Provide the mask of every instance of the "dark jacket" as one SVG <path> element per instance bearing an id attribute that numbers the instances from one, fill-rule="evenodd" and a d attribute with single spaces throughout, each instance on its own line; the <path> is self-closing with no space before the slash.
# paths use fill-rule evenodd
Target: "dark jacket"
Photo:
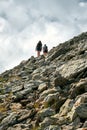
<path id="1" fill-rule="evenodd" d="M 46 43 L 43 47 L 43 53 L 48 53 L 48 46 L 47 48 Z"/>
<path id="2" fill-rule="evenodd" d="M 37 44 L 36 49 L 36 51 L 41 51 L 42 49 L 42 42 L 40 40 Z"/>

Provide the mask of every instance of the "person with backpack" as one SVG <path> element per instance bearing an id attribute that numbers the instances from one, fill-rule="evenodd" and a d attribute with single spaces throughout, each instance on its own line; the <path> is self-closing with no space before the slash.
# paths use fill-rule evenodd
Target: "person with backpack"
<path id="1" fill-rule="evenodd" d="M 48 48 L 46 44 L 44 44 L 43 48 L 43 52 L 44 56 L 46 56 L 48 52 Z"/>
<path id="2" fill-rule="evenodd" d="M 38 58 L 40 55 L 41 50 L 42 52 L 42 43 L 43 42 L 39 41 L 36 46 L 37 56 Z"/>

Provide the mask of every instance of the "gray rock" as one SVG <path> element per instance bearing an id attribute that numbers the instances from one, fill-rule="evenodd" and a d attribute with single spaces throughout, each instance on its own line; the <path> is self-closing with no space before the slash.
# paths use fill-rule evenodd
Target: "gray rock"
<path id="1" fill-rule="evenodd" d="M 23 85 L 19 85 L 21 86 L 13 86 L 12 88 L 12 92 L 15 93 L 22 90 L 23 89 Z"/>
<path id="2" fill-rule="evenodd" d="M 83 118 L 87 119 L 87 103 L 84 103 L 82 104 L 76 108 L 76 113 L 77 113 L 79 117 L 85 119 Z"/>
<path id="3" fill-rule="evenodd" d="M 43 130 L 61 130 L 61 128 L 57 125 L 51 125 L 46 128 Z"/>
<path id="4" fill-rule="evenodd" d="M 42 92 L 47 89 L 47 84 L 45 83 L 41 83 L 43 84 L 40 84 L 38 88 L 39 92 Z"/>
<path id="5" fill-rule="evenodd" d="M 56 124 L 57 120 L 57 119 L 49 117 L 47 117 L 43 120 L 44 121 L 40 123 L 40 129 L 43 130 L 50 126 L 51 125 L 55 125 L 53 124 L 58 125 Z"/>
<path id="6" fill-rule="evenodd" d="M 60 44 L 49 51 L 46 57 L 42 55 L 36 58 L 32 56 L 32 57 L 25 61 L 23 61 L 17 66 L 10 70 L 4 72 L 4 73 L 0 74 L 0 130 L 56 130 L 86 130 L 87 128 L 87 32 L 86 32 L 69 40 L 62 44 Z"/>
<path id="7" fill-rule="evenodd" d="M 59 92 L 52 94 L 47 94 L 49 95 L 45 97 L 44 100 L 45 108 L 46 106 L 49 107 L 55 103 L 59 100 Z"/>
<path id="8" fill-rule="evenodd" d="M 83 126 L 83 128 L 86 128 L 87 126 L 87 122 L 86 120 Z"/>
<path id="9" fill-rule="evenodd" d="M 0 124 L 3 129 L 10 125 L 13 125 L 17 123 L 17 119 L 16 121 L 17 116 L 16 112 L 11 113 L 9 116 L 8 116 L 2 120 L 1 124 Z"/>
<path id="10" fill-rule="evenodd" d="M 58 68 L 57 67 L 57 72 L 58 70 L 60 74 L 66 78 L 72 77 L 72 75 L 74 75 L 79 72 L 85 70 L 83 69 L 87 68 L 87 62 L 85 58 L 81 59 L 77 59 L 72 61 L 69 61 Z"/>
<path id="11" fill-rule="evenodd" d="M 38 117 L 41 119 L 39 120 L 44 120 L 45 117 L 47 117 L 51 116 L 55 114 L 55 111 L 49 108 L 45 109 L 42 109 L 42 110 L 38 112 Z"/>
<path id="12" fill-rule="evenodd" d="M 52 94 L 57 92 L 58 91 L 54 88 L 50 89 L 49 87 L 49 89 L 42 92 L 40 96 L 40 97 L 44 97 L 45 98 L 48 94 Z"/>
<path id="13" fill-rule="evenodd" d="M 71 110 L 74 104 L 74 101 L 70 99 L 67 99 L 63 105 L 61 107 L 59 113 L 61 116 L 67 115 Z"/>
<path id="14" fill-rule="evenodd" d="M 22 99 L 24 96 L 32 92 L 33 91 L 32 88 L 28 88 L 26 89 L 25 89 L 21 91 L 16 93 L 15 96 L 16 96 L 15 99 L 16 100 Z"/>

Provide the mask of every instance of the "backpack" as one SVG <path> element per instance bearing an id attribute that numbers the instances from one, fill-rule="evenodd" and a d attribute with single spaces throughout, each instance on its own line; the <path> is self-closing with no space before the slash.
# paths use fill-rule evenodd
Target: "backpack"
<path id="1" fill-rule="evenodd" d="M 44 44 L 43 51 L 44 52 L 48 52 L 48 47 L 45 45 Z"/>

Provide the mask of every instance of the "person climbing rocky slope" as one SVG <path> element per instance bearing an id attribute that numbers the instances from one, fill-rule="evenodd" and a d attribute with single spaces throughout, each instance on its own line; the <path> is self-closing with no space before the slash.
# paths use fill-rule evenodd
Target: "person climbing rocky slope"
<path id="1" fill-rule="evenodd" d="M 19 65 L 10 70 L 4 72 L 4 73 L 0 74 L 0 130 L 87 130 L 87 31 L 86 33 L 79 34 L 81 35 L 75 37 L 64 43 L 62 43 L 50 50 L 47 56 L 45 57 L 42 55 L 38 57 L 33 57 L 33 56 L 26 61 L 21 62 Z"/>

